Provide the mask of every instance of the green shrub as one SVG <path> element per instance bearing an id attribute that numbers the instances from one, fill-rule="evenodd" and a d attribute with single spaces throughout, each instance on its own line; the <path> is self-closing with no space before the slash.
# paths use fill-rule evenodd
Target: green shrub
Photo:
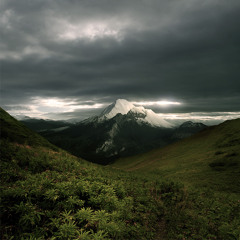
<path id="1" fill-rule="evenodd" d="M 158 238 L 169 239 L 238 239 L 240 235 L 240 203 L 238 199 L 209 191 L 193 190 L 188 190 L 180 183 L 173 181 L 167 181 L 160 178 L 159 174 L 150 175 L 127 172 L 95 165 L 76 158 L 64 152 L 57 152 L 41 147 L 30 147 L 13 143 L 5 142 L 6 146 L 1 163 L 2 169 L 1 173 L 2 181 L 0 210 L 2 214 L 1 239 L 111 239 L 154 239 Z M 230 167 L 236 160 L 233 155 L 221 166 L 218 161 L 211 164 L 211 168 L 222 167 Z"/>

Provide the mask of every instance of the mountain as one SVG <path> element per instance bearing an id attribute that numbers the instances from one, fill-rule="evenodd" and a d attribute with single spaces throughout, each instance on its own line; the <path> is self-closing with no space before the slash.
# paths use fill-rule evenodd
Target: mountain
<path id="1" fill-rule="evenodd" d="M 100 115 L 100 119 L 108 119 L 112 118 L 118 114 L 120 114 L 119 113 L 123 115 L 127 114 L 130 110 L 134 108 L 134 105 L 126 100 L 122 99 L 118 99 L 113 103 L 103 110 L 103 111 Z"/>
<path id="2" fill-rule="evenodd" d="M 173 127 L 173 125 L 166 121 L 151 110 L 150 109 L 146 109 L 142 106 L 138 107 L 124 99 L 119 99 L 105 109 L 100 115 L 98 119 L 100 121 L 104 121 L 108 119 L 110 119 L 114 117 L 118 114 L 133 116 L 134 117 L 136 122 L 141 123 L 145 123 L 150 125 L 154 127 L 160 127 L 169 128 Z"/>
<path id="3" fill-rule="evenodd" d="M 0 163 L 1 190 L 0 213 L 0 239 L 4 240 L 13 239 L 117 239 L 121 240 L 128 239 L 148 239 L 148 235 L 154 236 L 161 233 L 155 220 L 158 215 L 158 205 L 151 195 L 147 195 L 149 187 L 141 188 L 141 193 L 138 188 L 142 185 L 142 180 L 135 182 L 133 177 L 124 173 L 120 179 L 120 171 L 110 171 L 101 167 L 77 158 L 54 146 L 37 134 L 12 117 L 0 107 L 1 134 Z M 150 211 L 152 219 L 147 219 Z M 142 203 L 146 208 L 142 209 Z"/>
<path id="4" fill-rule="evenodd" d="M 204 130 L 200 134 L 168 147 L 162 152 L 156 151 L 155 155 L 148 153 L 148 163 L 140 156 L 135 158 L 136 163 L 120 161 L 111 166 L 104 167 L 79 159 L 52 145 L 36 133 L 26 127 L 0 108 L 1 131 L 0 166 L 1 187 L 0 216 L 1 227 L 0 236 L 1 240 L 16 239 L 115 239 L 123 240 L 156 239 L 240 239 L 240 219 L 239 215 L 240 203 L 238 160 L 239 152 L 239 121 L 233 121 L 227 122 L 220 126 Z M 209 162 L 210 150 L 214 151 L 214 162 Z M 199 164 L 203 166 L 204 175 L 199 175 Z M 116 168 L 118 163 L 118 168 L 125 166 L 128 171 L 123 171 Z M 182 185 L 180 181 L 184 180 L 186 184 Z M 202 155 L 197 151 L 200 147 Z M 144 161 L 142 167 L 140 161 Z"/>
<path id="5" fill-rule="evenodd" d="M 154 148 L 164 146 L 177 140 L 183 137 L 188 136 L 198 131 L 204 129 L 205 125 L 200 129 L 197 123 L 192 126 L 184 126 L 179 130 L 171 124 L 152 111 L 141 106 L 136 107 L 131 103 L 123 99 L 118 99 L 104 110 L 100 115 L 85 120 L 61 131 L 47 131 L 40 133 L 51 142 L 60 147 L 67 150 L 73 154 L 84 158 L 90 161 L 105 164 L 110 162 L 117 158 L 136 154 L 150 150 Z"/>
<path id="6" fill-rule="evenodd" d="M 26 118 L 22 120 L 20 120 L 20 121 L 29 128 L 35 131 L 39 132 L 48 130 L 59 131 L 63 130 L 73 125 L 74 124 L 64 121 L 57 121 L 46 119 L 48 120 L 42 119 Z"/>
<path id="7" fill-rule="evenodd" d="M 173 136 L 173 139 L 182 139 L 190 136 L 206 128 L 206 125 L 201 123 L 197 123 L 190 121 L 186 121 L 188 122 L 185 122 L 175 129 Z"/>
<path id="8" fill-rule="evenodd" d="M 130 171 L 138 171 L 146 173 L 156 174 L 165 177 L 181 181 L 188 185 L 193 185 L 196 187 L 211 186 L 212 189 L 224 191 L 240 192 L 240 119 L 228 120 L 219 125 L 210 127 L 190 137 L 164 147 L 153 150 L 149 152 L 131 157 L 116 160 L 116 161 L 112 166 Z M 180 127 L 181 128 L 188 126 L 193 124 L 188 122 Z"/>

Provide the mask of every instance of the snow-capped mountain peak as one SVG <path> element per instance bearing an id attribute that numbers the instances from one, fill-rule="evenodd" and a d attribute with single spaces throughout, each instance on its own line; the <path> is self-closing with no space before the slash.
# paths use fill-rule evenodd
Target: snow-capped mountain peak
<path id="1" fill-rule="evenodd" d="M 150 109 L 146 109 L 142 106 L 136 106 L 130 102 L 124 99 L 119 99 L 114 102 L 114 103 L 110 105 L 105 109 L 104 110 L 99 117 L 99 120 L 102 121 L 113 118 L 114 117 L 118 114 L 127 115 L 132 115 L 138 123 L 145 123 L 149 124 L 154 127 L 159 127 L 170 128 L 174 126 L 168 122 L 158 115 L 151 110 Z"/>
<path id="2" fill-rule="evenodd" d="M 134 106 L 133 104 L 124 99 L 119 99 L 117 100 L 106 108 L 105 108 L 103 112 L 101 113 L 100 118 L 105 118 L 110 119 L 114 117 L 119 113 L 123 115 L 127 114 Z"/>

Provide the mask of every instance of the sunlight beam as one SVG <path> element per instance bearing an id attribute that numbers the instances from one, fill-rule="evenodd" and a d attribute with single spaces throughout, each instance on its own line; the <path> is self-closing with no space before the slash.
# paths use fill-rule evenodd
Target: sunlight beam
<path id="1" fill-rule="evenodd" d="M 151 101 L 137 102 L 133 102 L 133 104 L 140 105 L 145 105 L 143 106 L 150 105 L 148 106 L 153 105 L 167 106 L 172 105 L 181 105 L 182 103 L 174 101 L 169 101 L 163 100 L 161 101 Z"/>

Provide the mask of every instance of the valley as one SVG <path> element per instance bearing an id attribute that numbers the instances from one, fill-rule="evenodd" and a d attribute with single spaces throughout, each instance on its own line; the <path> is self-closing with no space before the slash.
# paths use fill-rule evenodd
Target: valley
<path id="1" fill-rule="evenodd" d="M 95 164 L 73 155 L 54 145 L 12 117 L 1 108 L 0 114 L 1 126 L 1 233 L 1 239 L 83 239 L 87 240 L 96 239 L 154 239 L 178 240 L 189 239 L 218 239 L 222 240 L 239 239 L 240 235 L 240 194 L 239 183 L 240 165 L 239 161 L 240 147 L 240 119 L 227 121 L 217 126 L 209 127 L 192 136 L 166 146 L 132 156 L 117 159 L 109 165 L 105 166 Z M 77 133 L 75 125 L 59 132 L 72 131 L 71 134 Z M 174 135 L 182 135 L 185 130 L 180 128 Z M 92 132 L 92 136 L 102 136 L 96 129 Z M 117 119 L 125 118 L 124 115 L 116 115 Z M 181 127 L 185 128 L 192 124 L 188 122 Z M 105 127 L 105 131 L 109 133 L 112 128 Z M 111 119 L 116 124 L 116 119 Z M 148 127 L 146 132 L 150 131 Z"/>
<path id="2" fill-rule="evenodd" d="M 120 157 L 131 156 L 151 150 L 158 147 L 162 147 L 191 135 L 208 127 L 201 123 L 195 123 L 188 121 L 180 125 L 175 125 L 168 122 L 150 109 L 146 109 L 142 106 L 137 106 L 123 99 L 119 99 L 104 109 L 100 115 L 89 118 L 75 124 L 71 124 L 66 122 L 54 121 L 38 120 L 28 120 L 22 121 L 25 125 L 40 133 L 44 137 L 48 139 L 52 143 L 62 148 L 79 157 L 81 157 L 89 161 L 104 165 L 114 161 Z M 39 126 L 43 128 L 39 131 Z M 41 130 L 45 127 L 45 131 Z M 39 121 L 39 125 L 36 123 Z"/>
<path id="3" fill-rule="evenodd" d="M 240 240 L 240 67 L 240 37 L 238 23 L 240 19 L 240 0 L 225 1 L 161 0 L 154 1 L 72 0 L 0 0 L 0 100 L 0 240 Z"/>
<path id="4" fill-rule="evenodd" d="M 147 172 L 152 175 L 157 175 L 161 174 L 161 176 L 178 181 L 184 182 L 185 184 L 197 187 L 210 187 L 217 191 L 226 191 L 240 193 L 240 187 L 240 119 L 227 121 L 217 126 L 210 127 L 198 133 L 193 136 L 162 148 L 156 149 L 149 152 L 131 157 L 119 159 L 110 166 L 112 166 L 129 171 Z"/>

